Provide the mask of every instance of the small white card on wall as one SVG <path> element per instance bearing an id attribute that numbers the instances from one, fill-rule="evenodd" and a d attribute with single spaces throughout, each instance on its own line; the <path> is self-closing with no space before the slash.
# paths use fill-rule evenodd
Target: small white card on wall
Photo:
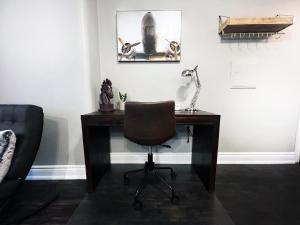
<path id="1" fill-rule="evenodd" d="M 256 63 L 252 63 L 246 62 L 248 63 L 242 62 L 231 62 L 231 73 L 230 75 L 231 89 L 256 89 L 256 78 L 258 67 Z"/>

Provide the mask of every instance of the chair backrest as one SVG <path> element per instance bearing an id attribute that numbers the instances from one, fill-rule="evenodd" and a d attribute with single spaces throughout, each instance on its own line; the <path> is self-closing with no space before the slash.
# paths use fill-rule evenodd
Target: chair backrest
<path id="1" fill-rule="evenodd" d="M 39 147 L 42 134 L 43 125 L 43 121 L 44 117 L 42 108 L 32 105 L 4 105 L 0 104 L 0 130 L 10 129 L 14 131 L 16 135 L 17 139 L 16 146 L 12 162 L 9 170 L 7 175 L 5 179 L 15 179 L 20 178 L 25 179 L 32 165 L 37 153 Z"/>
<path id="2" fill-rule="evenodd" d="M 130 140 L 138 144 L 145 145 L 158 145 L 163 143 L 174 136 L 176 134 L 175 113 L 174 111 L 175 105 L 174 101 L 166 101 L 162 102 L 126 102 L 125 105 L 124 132 L 124 136 Z"/>

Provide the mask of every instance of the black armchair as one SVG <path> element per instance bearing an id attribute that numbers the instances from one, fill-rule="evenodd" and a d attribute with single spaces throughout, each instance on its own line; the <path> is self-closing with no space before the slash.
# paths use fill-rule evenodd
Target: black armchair
<path id="1" fill-rule="evenodd" d="M 40 143 L 42 134 L 43 126 L 43 121 L 44 117 L 43 113 L 43 109 L 37 106 L 31 105 L 4 105 L 0 104 L 0 130 L 10 129 L 14 131 L 16 135 L 17 139 L 16 146 L 12 162 L 8 173 L 0 185 L 0 213 L 8 201 L 18 188 L 25 179 L 30 170 L 36 156 Z"/>

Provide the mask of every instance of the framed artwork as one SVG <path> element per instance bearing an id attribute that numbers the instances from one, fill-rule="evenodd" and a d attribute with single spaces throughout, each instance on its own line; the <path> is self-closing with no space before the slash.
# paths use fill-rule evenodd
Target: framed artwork
<path id="1" fill-rule="evenodd" d="M 119 62 L 153 62 L 157 61 L 164 62 L 179 62 L 181 58 L 181 11 L 165 11 L 152 10 L 148 11 L 117 11 L 117 37 L 118 53 L 117 57 Z"/>

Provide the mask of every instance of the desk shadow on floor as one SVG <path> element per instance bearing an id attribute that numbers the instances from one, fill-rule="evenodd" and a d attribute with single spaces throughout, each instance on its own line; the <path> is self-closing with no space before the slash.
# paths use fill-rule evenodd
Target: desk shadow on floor
<path id="1" fill-rule="evenodd" d="M 111 169 L 106 173 L 96 188 L 95 192 L 86 195 L 70 219 L 67 225 L 94 225 L 98 224 L 105 225 L 153 225 L 157 224 L 188 225 L 234 225 L 228 214 L 214 194 L 209 194 L 205 189 L 197 175 L 192 169 L 190 165 L 171 165 L 177 174 L 176 180 L 172 181 L 168 172 L 160 172 L 175 188 L 176 193 L 180 199 L 179 204 L 172 204 L 170 200 L 168 191 L 153 180 L 146 188 L 143 192 L 141 199 L 143 203 L 143 209 L 139 211 L 133 209 L 132 204 L 135 191 L 144 174 L 135 174 L 130 177 L 130 184 L 127 186 L 123 184 L 123 173 L 128 170 L 136 169 L 142 167 L 142 165 L 112 165 Z"/>

